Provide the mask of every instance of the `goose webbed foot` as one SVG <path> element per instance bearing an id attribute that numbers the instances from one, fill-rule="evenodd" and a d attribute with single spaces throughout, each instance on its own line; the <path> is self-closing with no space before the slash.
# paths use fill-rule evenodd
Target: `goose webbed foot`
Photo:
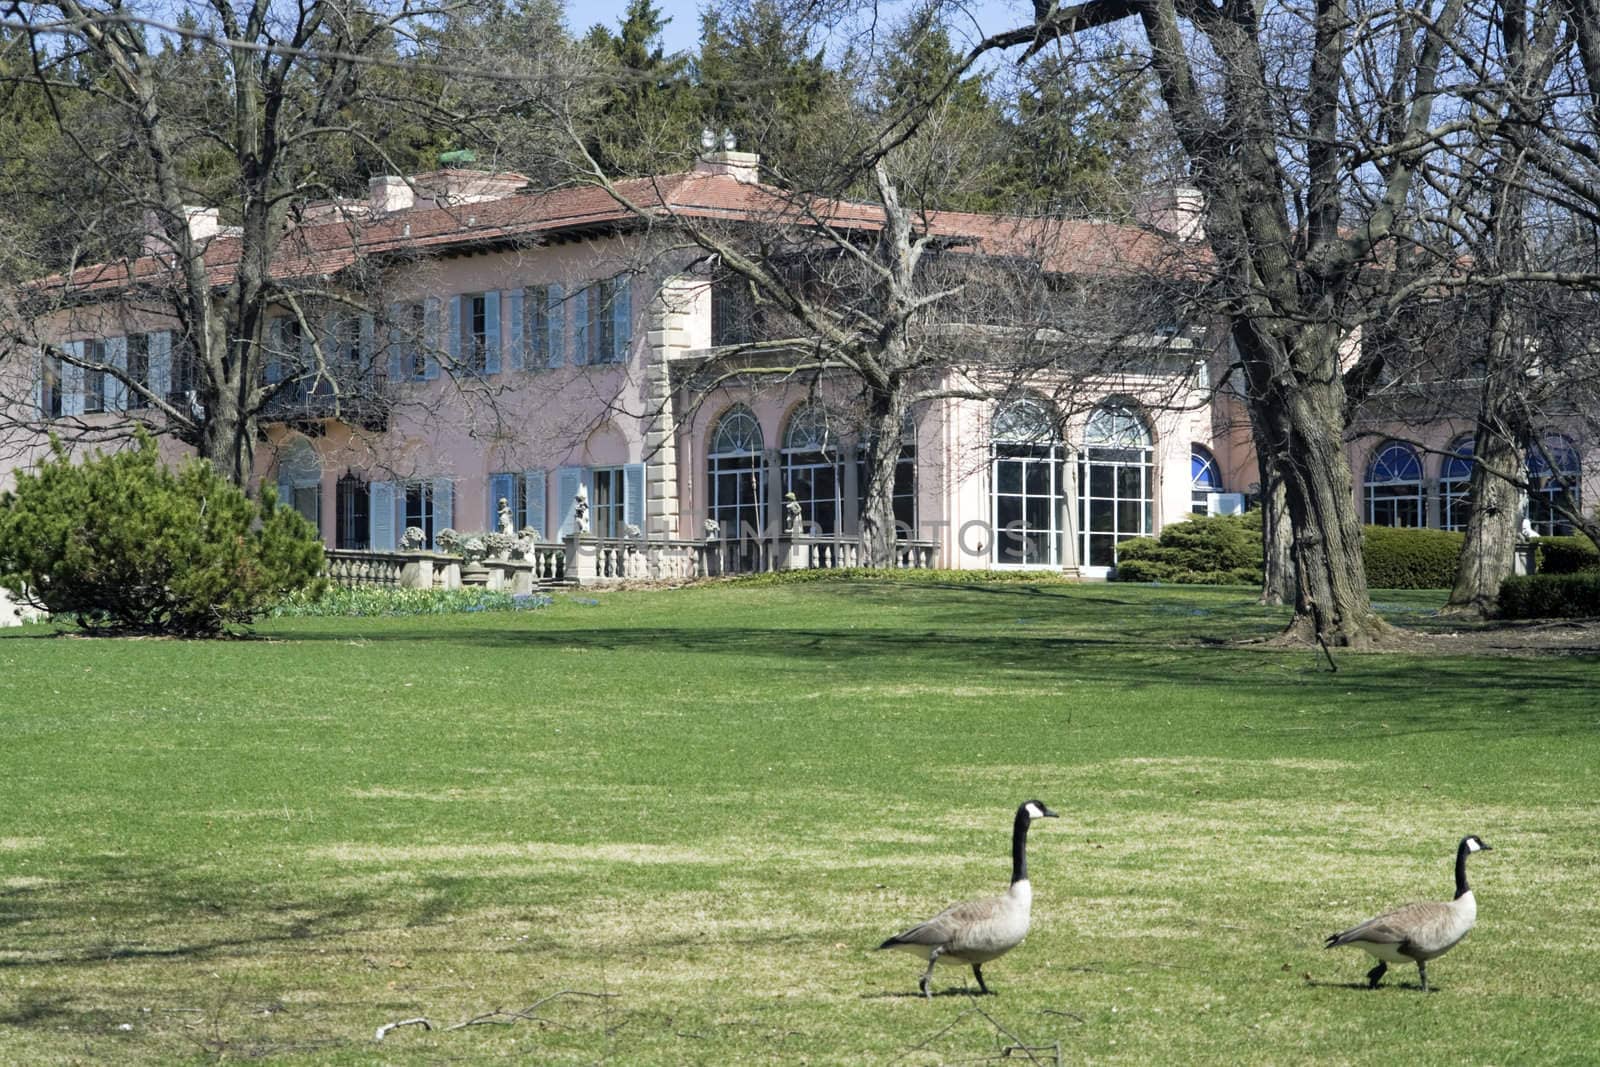
<path id="1" fill-rule="evenodd" d="M 981 971 L 981 965 L 973 964 L 973 972 L 982 995 L 990 995 L 991 993 L 984 980 Z"/>
<path id="2" fill-rule="evenodd" d="M 1367 975 L 1369 989 L 1376 989 L 1388 968 L 1386 961 L 1380 961 Z"/>

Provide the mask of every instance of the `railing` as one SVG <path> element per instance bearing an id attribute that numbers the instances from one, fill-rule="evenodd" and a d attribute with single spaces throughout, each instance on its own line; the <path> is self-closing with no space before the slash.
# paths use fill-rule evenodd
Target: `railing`
<path id="1" fill-rule="evenodd" d="M 608 539 L 584 537 L 534 545 L 525 560 L 487 560 L 467 566 L 457 557 L 435 552 L 381 552 L 354 550 L 326 550 L 326 575 L 337 585 L 424 588 L 451 588 L 466 583 L 519 592 L 535 586 L 571 581 L 581 585 L 627 582 L 667 582 L 786 570 L 829 570 L 863 567 L 860 542 L 839 539 L 807 538 L 756 540 Z M 937 563 L 939 545 L 937 541 L 898 540 L 889 569 L 930 569 Z"/>

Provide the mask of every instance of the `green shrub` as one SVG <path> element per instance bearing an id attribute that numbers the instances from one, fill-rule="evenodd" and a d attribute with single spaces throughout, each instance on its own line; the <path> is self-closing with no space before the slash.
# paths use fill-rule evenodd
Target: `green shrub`
<path id="1" fill-rule="evenodd" d="M 766 572 L 732 577 L 728 581 L 753 585 L 781 585 L 820 582 L 846 582 L 875 581 L 920 584 L 1034 583 L 1069 580 L 1062 573 L 1043 570 L 844 568 L 840 569 L 808 569 Z"/>
<path id="2" fill-rule="evenodd" d="M 1600 568 L 1600 551 L 1584 536 L 1560 536 L 1556 537 L 1542 537 L 1536 543 L 1538 559 L 1537 572 L 1541 574 L 1570 574 Z"/>
<path id="3" fill-rule="evenodd" d="M 1234 516 L 1194 516 L 1165 526 L 1158 538 L 1134 538 L 1119 543 L 1114 581 L 1157 582 L 1181 584 L 1252 584 L 1261 581 L 1263 562 L 1260 512 Z"/>
<path id="4" fill-rule="evenodd" d="M 52 456 L 31 472 L 18 475 L 16 488 L 0 497 L 0 584 L 16 595 L 36 601 L 57 617 L 73 618 L 87 630 L 208 636 L 253 619 L 285 595 L 322 583 L 323 550 L 308 522 L 291 509 L 276 507 L 274 491 L 266 489 L 259 505 L 202 460 L 191 460 L 173 471 L 161 463 L 154 440 L 142 433 L 133 447 L 73 464 L 58 440 L 52 439 Z"/>
<path id="5" fill-rule="evenodd" d="M 1422 528 L 1398 528 L 1369 526 L 1364 528 L 1363 551 L 1367 581 L 1371 588 L 1404 589 L 1449 588 L 1453 586 L 1464 538 L 1462 533 Z"/>
<path id="6" fill-rule="evenodd" d="M 525 611 L 548 607 L 552 601 L 547 594 L 511 594 L 500 591 L 467 588 L 449 589 L 361 588 L 331 587 L 320 591 L 305 591 L 290 595 L 273 607 L 271 614 L 273 618 L 417 616 L 480 612 Z"/>
<path id="7" fill-rule="evenodd" d="M 1510 577 L 1503 582 L 1499 594 L 1499 612 L 1501 617 L 1511 619 L 1546 618 L 1576 618 L 1600 616 L 1600 570 L 1573 574 L 1540 574 Z"/>

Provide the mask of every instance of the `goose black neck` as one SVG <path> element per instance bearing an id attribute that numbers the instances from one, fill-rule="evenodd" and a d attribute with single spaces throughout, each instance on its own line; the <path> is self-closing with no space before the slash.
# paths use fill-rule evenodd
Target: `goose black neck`
<path id="1" fill-rule="evenodd" d="M 1469 850 L 1467 844 L 1464 840 L 1459 846 L 1455 864 L 1455 898 L 1459 899 L 1469 891 L 1469 887 L 1466 874 L 1466 863 Z"/>
<path id="2" fill-rule="evenodd" d="M 1025 809 L 1019 809 L 1015 817 L 1012 844 L 1012 854 L 1013 868 L 1011 882 L 1014 883 L 1028 879 L 1026 849 L 1026 840 L 1031 819 Z"/>

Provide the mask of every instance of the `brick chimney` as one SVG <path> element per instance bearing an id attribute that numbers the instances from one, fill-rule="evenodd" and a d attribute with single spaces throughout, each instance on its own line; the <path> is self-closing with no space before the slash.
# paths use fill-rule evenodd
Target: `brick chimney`
<path id="1" fill-rule="evenodd" d="M 759 170 L 760 158 L 759 154 L 732 150 L 721 150 L 701 156 L 697 161 L 694 169 L 696 173 L 723 175 L 731 177 L 743 184 L 755 184 L 759 182 Z"/>
<path id="2" fill-rule="evenodd" d="M 182 207 L 187 217 L 189 234 L 192 241 L 202 242 L 214 237 L 222 232 L 219 209 L 186 205 Z M 171 243 L 161 223 L 159 214 L 153 210 L 145 212 L 145 233 L 140 251 L 145 255 L 158 255 L 172 250 Z"/>
<path id="3" fill-rule="evenodd" d="M 1181 241 L 1196 241 L 1205 239 L 1204 219 L 1205 203 L 1201 191 L 1195 187 L 1176 185 L 1144 194 L 1133 205 L 1133 215 L 1138 221 L 1163 233 L 1169 234 Z"/>
<path id="4" fill-rule="evenodd" d="M 371 210 L 376 215 L 383 215 L 396 211 L 405 210 L 414 206 L 415 194 L 404 178 L 393 175 L 382 175 L 369 178 L 368 189 L 368 198 Z"/>

